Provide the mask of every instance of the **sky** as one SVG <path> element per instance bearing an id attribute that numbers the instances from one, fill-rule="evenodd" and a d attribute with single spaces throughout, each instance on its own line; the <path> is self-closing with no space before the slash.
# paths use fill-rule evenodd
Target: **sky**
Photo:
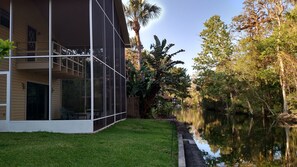
<path id="1" fill-rule="evenodd" d="M 204 22 L 212 16 L 217 15 L 221 16 L 221 18 L 226 24 L 230 24 L 233 17 L 240 14 L 242 11 L 242 6 L 243 0 L 146 0 L 150 3 L 161 7 L 162 9 L 160 17 L 150 22 L 147 27 L 142 27 L 140 31 L 140 35 L 142 43 L 145 49 L 150 49 L 150 45 L 154 43 L 154 35 L 158 36 L 160 40 L 165 39 L 167 40 L 167 43 L 171 43 L 175 44 L 170 53 L 174 52 L 180 49 L 184 49 L 186 51 L 177 55 L 172 59 L 176 60 L 181 60 L 186 63 L 181 67 L 187 68 L 187 73 L 192 76 L 194 73 L 192 66 L 194 65 L 193 57 L 194 59 L 201 50 L 202 39 L 199 36 L 200 32 L 204 29 Z M 134 33 L 130 31 L 130 37 L 134 36 Z M 123 3 L 126 5 L 128 0 L 123 0 Z"/>

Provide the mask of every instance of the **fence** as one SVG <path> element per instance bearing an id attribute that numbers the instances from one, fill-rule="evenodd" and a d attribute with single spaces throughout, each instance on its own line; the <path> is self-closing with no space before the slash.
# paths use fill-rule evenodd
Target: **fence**
<path id="1" fill-rule="evenodd" d="M 127 102 L 127 113 L 128 117 L 136 118 L 140 118 L 139 109 L 139 97 L 128 97 Z"/>

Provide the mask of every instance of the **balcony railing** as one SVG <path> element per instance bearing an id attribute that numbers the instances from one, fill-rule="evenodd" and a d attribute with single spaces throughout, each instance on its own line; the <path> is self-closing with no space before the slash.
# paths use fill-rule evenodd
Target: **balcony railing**
<path id="1" fill-rule="evenodd" d="M 52 60 L 52 68 L 53 74 L 57 77 L 63 77 L 68 76 L 72 77 L 74 76 L 79 77 L 83 77 L 84 73 L 82 72 L 84 71 L 85 57 L 81 57 L 78 55 L 89 55 L 89 49 L 69 49 L 56 42 L 52 42 L 52 56 L 51 54 Z M 48 42 L 27 42 L 21 43 L 20 42 L 16 43 L 16 48 L 14 55 L 21 57 L 17 59 L 17 69 L 22 70 L 44 70 L 49 68 L 48 62 L 49 58 L 43 56 L 49 56 Z"/>

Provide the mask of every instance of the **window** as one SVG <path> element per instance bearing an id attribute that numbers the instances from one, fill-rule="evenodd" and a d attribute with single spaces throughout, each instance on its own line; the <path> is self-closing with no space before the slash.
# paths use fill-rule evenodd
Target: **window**
<path id="1" fill-rule="evenodd" d="M 10 16 L 9 12 L 6 11 L 2 9 L 0 9 L 0 25 L 4 26 L 8 28 L 9 28 L 10 23 L 9 22 L 9 16 Z"/>

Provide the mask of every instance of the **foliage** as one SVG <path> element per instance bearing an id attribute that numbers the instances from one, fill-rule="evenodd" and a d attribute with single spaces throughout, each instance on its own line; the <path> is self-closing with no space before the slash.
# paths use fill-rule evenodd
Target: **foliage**
<path id="1" fill-rule="evenodd" d="M 154 4 L 154 5 L 151 4 L 146 1 L 148 0 L 129 0 L 128 4 L 124 6 L 125 14 L 127 19 L 127 23 L 130 28 L 135 32 L 135 38 L 139 56 L 139 63 L 138 61 L 139 66 L 141 65 L 142 61 L 142 51 L 143 47 L 140 38 L 140 33 L 141 26 L 146 26 L 149 22 L 152 19 L 156 18 L 160 15 L 161 9 L 161 8 Z"/>
<path id="2" fill-rule="evenodd" d="M 174 103 L 173 105 L 172 101 L 167 101 L 169 100 L 165 99 L 164 98 L 159 96 L 156 100 L 157 101 L 153 107 L 152 106 L 151 113 L 152 117 L 157 118 L 168 118 L 172 113 L 174 109 Z"/>
<path id="3" fill-rule="evenodd" d="M 14 48 L 13 43 L 13 42 L 8 41 L 10 40 L 4 40 L 0 39 L 0 60 L 4 58 L 4 57 L 9 55 L 9 51 Z"/>
<path id="4" fill-rule="evenodd" d="M 175 96 L 176 97 L 180 98 L 181 101 L 186 98 L 191 96 L 189 94 L 189 89 L 191 85 L 191 80 L 190 76 L 185 72 L 188 71 L 184 68 L 178 67 L 173 67 L 170 71 L 170 73 L 168 73 L 172 76 L 168 76 L 169 79 L 164 87 L 168 93 Z"/>
<path id="5" fill-rule="evenodd" d="M 226 68 L 231 57 L 233 51 L 233 47 L 231 41 L 230 33 L 228 32 L 228 28 L 226 24 L 222 22 L 219 16 L 215 15 L 216 16 L 213 16 L 208 20 L 204 23 L 205 29 L 200 33 L 200 37 L 201 37 L 203 41 L 202 46 L 202 50 L 194 60 L 195 62 L 194 69 L 195 69 L 199 72 L 205 72 L 209 70 L 214 70 L 215 67 L 217 71 L 218 70 L 224 70 L 219 68 Z"/>
<path id="6" fill-rule="evenodd" d="M 232 94 L 233 89 L 230 85 L 232 80 L 232 74 L 229 69 L 232 55 L 233 51 L 233 47 L 227 25 L 222 21 L 221 21 L 220 17 L 215 15 L 208 20 L 204 23 L 205 29 L 199 34 L 203 41 L 202 50 L 194 60 L 195 62 L 194 69 L 198 70 L 197 71 L 197 77 L 194 82 L 197 87 L 197 89 L 202 97 L 205 104 L 210 103 L 204 107 L 220 110 L 222 107 L 216 108 L 217 102 L 221 103 L 226 107 L 230 105 L 232 98 L 229 94 Z"/>
<path id="7" fill-rule="evenodd" d="M 184 101 L 184 107 L 191 108 L 189 107 L 194 108 L 198 108 L 201 101 L 201 97 L 200 92 L 196 90 L 197 85 L 193 82 L 191 80 L 191 85 L 189 89 L 188 88 L 189 93 L 189 97 L 187 97 Z"/>
<path id="8" fill-rule="evenodd" d="M 135 36 L 134 38 L 130 38 L 130 44 L 131 48 L 126 48 L 125 51 L 125 56 L 126 60 L 127 60 L 131 63 L 132 63 L 134 67 L 138 69 L 140 68 L 138 62 L 138 55 Z"/>
<path id="9" fill-rule="evenodd" d="M 1 133 L 0 138 L 0 166 L 92 166 L 96 167 L 100 166 L 109 167 L 122 166 L 120 167 L 143 166 L 177 166 L 177 159 L 178 153 L 176 133 L 175 128 L 167 121 L 145 120 L 132 120 L 128 119 L 98 133 L 94 134 L 65 134 L 45 133 L 41 132 L 35 133 Z"/>
<path id="10" fill-rule="evenodd" d="M 168 53 L 170 49 L 175 45 L 173 44 L 168 44 L 167 46 L 167 41 L 165 39 L 161 42 L 157 36 L 154 36 L 155 40 L 155 44 L 151 45 L 151 51 L 143 52 L 144 59 L 143 64 L 139 70 L 133 66 L 134 65 L 130 62 L 127 63 L 127 76 L 128 80 L 127 85 L 127 90 L 128 96 L 139 96 L 141 101 L 141 113 L 142 117 L 148 117 L 150 110 L 153 106 L 156 101 L 156 98 L 164 92 L 169 92 L 174 93 L 178 96 L 182 98 L 186 96 L 185 89 L 187 89 L 189 78 L 185 73 L 185 69 L 180 68 L 176 68 L 176 65 L 184 63 L 181 61 L 173 61 L 172 57 L 179 53 L 185 50 L 180 50 L 176 52 L 172 53 Z M 173 85 L 175 85 L 177 79 L 181 81 L 181 84 L 185 84 L 173 88 Z"/>
<path id="11" fill-rule="evenodd" d="M 295 96 L 297 91 L 297 57 L 296 53 L 297 49 L 297 13 L 297 9 L 292 1 L 280 0 L 274 0 L 270 1 L 262 0 L 257 1 L 249 0 L 245 0 L 242 14 L 234 17 L 231 27 L 233 31 L 228 32 L 228 27 L 220 20 L 219 16 L 214 16 L 205 22 L 205 28 L 200 35 L 203 41 L 202 50 L 195 59 L 195 64 L 194 68 L 197 72 L 195 82 L 203 103 L 207 109 L 222 110 L 233 112 L 240 111 L 246 113 L 253 114 L 274 115 L 278 113 L 288 111 L 295 112 L 297 104 Z M 234 37 L 239 40 L 232 40 L 230 36 Z M 236 32 L 242 32 L 240 35 Z"/>
<path id="12" fill-rule="evenodd" d="M 252 61 L 254 61 L 257 66 L 255 72 L 259 74 L 265 74 L 260 76 L 256 75 L 256 79 L 265 80 L 267 79 L 271 81 L 265 84 L 269 84 L 279 82 L 279 86 L 281 90 L 282 101 L 283 105 L 283 112 L 288 112 L 288 102 L 287 97 L 290 92 L 288 90 L 289 85 L 287 79 L 287 71 L 289 68 L 286 62 L 284 55 L 287 55 L 289 50 L 283 48 L 282 39 L 286 39 L 281 35 L 282 27 L 290 22 L 290 18 L 286 18 L 286 13 L 290 11 L 294 4 L 292 1 L 282 0 L 277 0 L 267 1 L 263 0 L 257 1 L 246 0 L 244 3 L 244 14 L 234 18 L 234 22 L 237 26 L 237 30 L 245 32 L 249 35 L 245 38 L 247 39 L 249 38 L 253 40 L 249 42 L 255 47 L 248 49 L 246 54 L 253 57 Z M 277 79 L 278 81 L 274 80 L 270 80 L 269 74 L 265 72 L 272 73 L 273 79 Z M 294 23 L 289 25 L 294 26 Z M 264 76 L 264 78 L 260 77 Z"/>

